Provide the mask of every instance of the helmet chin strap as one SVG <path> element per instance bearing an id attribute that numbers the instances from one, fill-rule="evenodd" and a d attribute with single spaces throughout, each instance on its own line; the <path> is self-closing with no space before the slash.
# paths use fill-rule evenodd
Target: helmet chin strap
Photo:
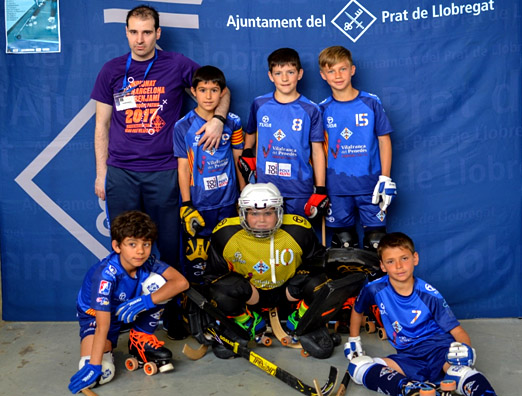
<path id="1" fill-rule="evenodd" d="M 275 273 L 276 267 L 275 253 L 274 240 L 274 236 L 273 233 L 270 239 L 270 261 L 271 273 L 272 283 L 276 284 L 276 271 Z"/>

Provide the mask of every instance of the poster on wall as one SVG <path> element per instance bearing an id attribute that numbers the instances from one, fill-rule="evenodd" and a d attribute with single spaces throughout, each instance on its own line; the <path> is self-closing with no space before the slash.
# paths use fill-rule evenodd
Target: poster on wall
<path id="1" fill-rule="evenodd" d="M 6 51 L 6 53 L 11 54 L 44 53 L 53 53 L 60 52 L 59 0 L 5 0 Z"/>

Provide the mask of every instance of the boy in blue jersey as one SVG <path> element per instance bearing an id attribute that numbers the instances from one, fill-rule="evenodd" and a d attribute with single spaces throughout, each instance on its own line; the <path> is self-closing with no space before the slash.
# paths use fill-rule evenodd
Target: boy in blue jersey
<path id="1" fill-rule="evenodd" d="M 99 385 L 110 381 L 114 375 L 114 368 L 112 350 L 116 347 L 122 323 L 133 323 L 129 336 L 129 352 L 137 357 L 140 364 L 161 359 L 160 371 L 168 371 L 173 369 L 170 359 L 173 355 L 153 334 L 163 311 L 163 304 L 169 299 L 188 288 L 188 282 L 177 270 L 151 256 L 151 248 L 157 234 L 156 226 L 147 214 L 137 211 L 127 211 L 116 217 L 111 226 L 111 235 L 113 252 L 90 268 L 83 281 L 77 300 L 77 315 L 79 319 L 81 343 L 81 356 L 78 372 L 72 376 L 69 386 L 70 391 L 74 394 L 85 388 L 94 386 L 99 378 Z"/>
<path id="2" fill-rule="evenodd" d="M 328 206 L 325 184 L 325 159 L 323 147 L 324 136 L 322 130 L 322 122 L 321 113 L 317 105 L 298 93 L 297 86 L 303 75 L 303 71 L 298 53 L 290 48 L 280 48 L 268 56 L 268 76 L 275 86 L 275 91 L 256 98 L 251 107 L 245 138 L 245 149 L 240 159 L 240 170 L 247 184 L 254 173 L 260 183 L 272 183 L 277 186 L 284 198 L 284 212 L 314 218 L 317 214 L 324 215 Z"/>
<path id="3" fill-rule="evenodd" d="M 215 112 L 225 92 L 226 84 L 225 76 L 218 68 L 211 66 L 203 66 L 197 70 L 193 76 L 191 90 L 198 105 L 174 125 L 174 154 L 178 159 L 178 177 L 182 202 L 180 213 L 184 231 L 188 235 L 185 250 L 192 259 L 185 267 L 185 272 L 190 281 L 198 281 L 203 274 L 203 262 L 206 257 L 207 241 L 218 222 L 224 218 L 237 216 L 236 203 L 239 195 L 238 190 L 244 187 L 243 178 L 237 178 L 236 164 L 243 148 L 243 133 L 240 118 L 232 113 L 228 113 L 227 118 L 216 116 Z M 224 123 L 224 128 L 218 149 L 211 147 L 205 150 L 202 145 L 198 145 L 201 135 L 196 134 L 203 124 L 215 117 L 221 118 Z M 203 256 L 194 257 L 194 252 L 202 251 Z"/>
<path id="4" fill-rule="evenodd" d="M 478 396 L 495 395 L 494 390 L 484 376 L 473 368 L 476 356 L 468 334 L 460 325 L 445 300 L 434 287 L 413 275 L 415 266 L 419 264 L 419 256 L 414 247 L 413 241 L 404 233 L 390 233 L 382 238 L 377 249 L 382 269 L 387 275 L 366 285 L 361 291 L 352 309 L 349 342 L 345 344 L 345 354 L 350 361 L 348 370 L 353 380 L 369 389 L 390 395 L 418 395 L 421 389 L 436 388 L 433 384 L 445 379 L 456 380 L 458 394 L 469 396 Z M 379 307 L 381 319 L 390 342 L 397 352 L 385 358 L 372 358 L 364 355 L 359 334 L 363 319 L 363 313 L 372 303 Z"/>
<path id="5" fill-rule="evenodd" d="M 374 250 L 380 238 L 386 231 L 386 210 L 396 193 L 395 185 L 390 178 L 392 155 L 392 148 L 390 136 L 392 129 L 379 98 L 366 92 L 355 89 L 351 82 L 355 69 L 350 51 L 340 45 L 324 49 L 319 56 L 320 75 L 331 87 L 332 95 L 319 104 L 323 117 L 327 163 L 326 187 L 330 202 L 330 210 L 326 220 L 327 226 L 333 229 L 332 247 L 359 247 L 359 241 L 356 229 L 356 215 L 358 211 L 360 223 L 364 230 L 363 248 Z"/>

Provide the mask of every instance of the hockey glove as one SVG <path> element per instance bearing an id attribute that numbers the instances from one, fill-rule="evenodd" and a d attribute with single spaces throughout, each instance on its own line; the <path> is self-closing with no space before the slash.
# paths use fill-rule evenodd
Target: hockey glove
<path id="1" fill-rule="evenodd" d="M 391 203 L 393 199 L 397 194 L 396 189 L 396 185 L 391 178 L 386 176 L 380 175 L 377 183 L 374 189 L 372 200 L 372 204 L 379 204 L 382 211 L 385 211 Z"/>
<path id="2" fill-rule="evenodd" d="M 125 323 L 129 323 L 134 321 L 139 313 L 152 308 L 156 306 L 152 301 L 151 294 L 146 295 L 142 295 L 133 299 L 127 301 L 121 304 L 117 307 L 116 314 L 119 320 Z"/>
<path id="3" fill-rule="evenodd" d="M 75 374 L 71 377 L 69 386 L 68 387 L 70 391 L 74 394 L 79 393 L 83 389 L 88 387 L 95 383 L 102 374 L 102 365 L 90 365 L 88 359 L 86 364 Z"/>
<path id="4" fill-rule="evenodd" d="M 360 336 L 356 336 L 358 337 L 349 337 L 348 341 L 344 346 L 344 352 L 345 356 L 348 360 L 352 360 L 354 357 L 363 356 L 364 354 L 363 350 L 362 349 L 362 345 Z"/>
<path id="5" fill-rule="evenodd" d="M 180 210 L 180 216 L 182 220 L 183 226 L 184 231 L 193 237 L 198 232 L 204 228 L 205 222 L 203 218 L 196 208 L 193 207 L 191 201 L 187 201 L 182 203 Z"/>
<path id="6" fill-rule="evenodd" d="M 317 214 L 326 216 L 329 204 L 329 199 L 327 195 L 326 187 L 314 187 L 314 193 L 310 197 L 305 205 L 304 210 L 306 215 L 310 218 L 314 218 Z"/>
<path id="7" fill-rule="evenodd" d="M 238 159 L 238 167 L 243 178 L 247 184 L 250 182 L 255 182 L 257 176 L 256 173 L 256 158 L 252 149 L 250 148 L 244 150 L 242 154 Z M 253 178 L 253 180 L 250 179 Z"/>
<path id="8" fill-rule="evenodd" d="M 476 354 L 475 349 L 465 343 L 453 342 L 450 346 L 448 353 L 446 355 L 446 361 L 451 365 L 462 366 L 466 366 L 473 367 L 476 358 Z"/>

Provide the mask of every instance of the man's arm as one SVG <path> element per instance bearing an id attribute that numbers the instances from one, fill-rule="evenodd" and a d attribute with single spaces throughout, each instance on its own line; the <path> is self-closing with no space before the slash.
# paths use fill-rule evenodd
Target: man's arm
<path id="1" fill-rule="evenodd" d="M 108 148 L 109 140 L 109 131 L 112 113 L 112 106 L 98 101 L 96 101 L 96 118 L 94 140 L 96 170 L 95 189 L 95 193 L 100 199 L 105 200 L 105 182 L 107 171 Z"/>
<path id="2" fill-rule="evenodd" d="M 196 133 L 196 135 L 199 135 L 204 132 L 204 133 L 198 144 L 199 145 L 203 145 L 203 149 L 206 150 L 211 147 L 218 148 L 220 143 L 221 137 L 223 131 L 224 123 L 220 120 L 216 118 L 212 118 L 212 119 L 203 125 Z M 220 100 L 220 102 L 214 113 L 217 115 L 222 117 L 226 119 L 230 105 L 230 91 L 225 87 L 224 94 Z"/>
<path id="3" fill-rule="evenodd" d="M 381 167 L 381 174 L 385 176 L 390 177 L 391 173 L 392 155 L 392 148 L 391 139 L 389 134 L 378 137 L 379 150 L 380 155 Z"/>

